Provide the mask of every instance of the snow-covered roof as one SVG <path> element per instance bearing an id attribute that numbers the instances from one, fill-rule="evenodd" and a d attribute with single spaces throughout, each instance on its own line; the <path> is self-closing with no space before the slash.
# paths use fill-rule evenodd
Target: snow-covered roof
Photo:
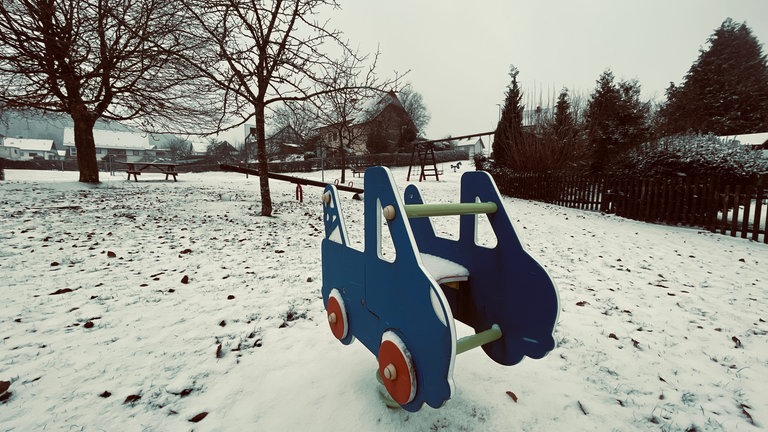
<path id="1" fill-rule="evenodd" d="M 19 138 L 5 138 L 3 145 L 10 147 L 16 147 L 22 150 L 43 151 L 51 151 L 55 150 L 53 140 L 49 139 L 41 139 Z"/>
<path id="2" fill-rule="evenodd" d="M 453 140 L 454 146 L 457 147 L 474 146 L 479 142 L 482 148 L 485 148 L 482 138 L 478 137 L 472 137 L 470 138 L 466 138 Z"/>
<path id="3" fill-rule="evenodd" d="M 393 91 L 389 92 L 381 96 L 377 95 L 364 101 L 359 111 L 352 116 L 352 124 L 359 124 L 364 123 L 373 119 L 377 116 L 389 105 L 396 105 L 403 106 Z"/>
<path id="4" fill-rule="evenodd" d="M 146 150 L 152 148 L 149 143 L 149 136 L 141 132 L 117 131 L 102 129 L 94 129 L 93 131 L 96 147 L 101 148 L 127 149 L 134 150 Z M 74 129 L 70 127 L 64 128 L 63 146 L 75 147 L 74 134 Z"/>
<path id="5" fill-rule="evenodd" d="M 186 138 L 190 143 L 192 152 L 199 154 L 206 154 L 210 140 L 206 138 L 197 136 L 187 136 Z"/>
<path id="6" fill-rule="evenodd" d="M 747 145 L 760 145 L 765 144 L 768 140 L 768 131 L 763 133 L 757 133 L 736 135 L 722 136 L 717 137 L 722 140 L 729 141 L 737 141 L 742 144 Z"/>

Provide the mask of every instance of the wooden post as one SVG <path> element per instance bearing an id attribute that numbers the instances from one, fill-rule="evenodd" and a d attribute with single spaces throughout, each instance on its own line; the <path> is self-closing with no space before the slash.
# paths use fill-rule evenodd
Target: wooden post
<path id="1" fill-rule="evenodd" d="M 749 223 L 751 206 L 751 202 L 756 193 L 753 193 L 754 187 L 748 187 L 744 197 L 744 209 L 742 221 L 741 234 L 741 238 L 746 239 L 748 235 L 749 229 Z"/>
<path id="2" fill-rule="evenodd" d="M 765 197 L 764 193 L 765 187 L 762 176 L 757 183 L 756 199 L 754 215 L 753 221 L 753 225 L 752 240 L 758 241 L 759 237 L 760 229 L 761 222 L 762 202 Z M 768 243 L 768 225 L 764 234 L 764 243 Z"/>
<path id="3" fill-rule="evenodd" d="M 736 185 L 734 193 L 732 217 L 731 222 L 730 232 L 730 236 L 735 237 L 738 228 L 738 224 L 739 206 L 741 195 L 740 196 L 741 189 L 741 185 Z M 742 216 L 744 216 L 748 218 L 747 214 Z"/>
<path id="4" fill-rule="evenodd" d="M 727 227 L 728 223 L 727 222 L 728 206 L 730 195 L 730 185 L 726 185 L 725 188 L 721 205 L 722 218 L 719 223 L 720 229 L 720 234 L 725 234 Z"/>

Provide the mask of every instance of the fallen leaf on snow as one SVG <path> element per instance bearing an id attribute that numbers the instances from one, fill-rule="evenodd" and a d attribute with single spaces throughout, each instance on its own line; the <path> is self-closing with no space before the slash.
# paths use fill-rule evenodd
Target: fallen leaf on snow
<path id="1" fill-rule="evenodd" d="M 73 290 L 69 288 L 65 288 L 63 289 L 59 289 L 54 292 L 53 292 L 48 295 L 58 295 L 66 293 L 72 292 Z"/>
<path id="2" fill-rule="evenodd" d="M 124 401 L 124 404 L 132 403 L 137 401 L 141 399 L 141 395 L 128 395 Z"/>
<path id="3" fill-rule="evenodd" d="M 736 348 L 740 348 L 744 346 L 743 345 L 739 338 L 738 338 L 735 336 L 734 336 L 731 338 L 734 343 Z"/>
<path id="4" fill-rule="evenodd" d="M 207 412 L 202 412 L 187 420 L 190 422 L 196 423 L 204 419 L 208 414 Z"/>

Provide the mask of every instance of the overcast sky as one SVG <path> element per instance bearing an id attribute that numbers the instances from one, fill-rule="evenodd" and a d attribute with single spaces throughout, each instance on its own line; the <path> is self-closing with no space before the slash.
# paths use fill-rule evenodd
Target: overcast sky
<path id="1" fill-rule="evenodd" d="M 333 12 L 330 23 L 363 51 L 372 52 L 380 48 L 379 72 L 385 75 L 410 71 L 401 83 L 409 82 L 421 94 L 432 118 L 426 130 L 426 137 L 437 138 L 489 131 L 495 128 L 509 77 L 509 65 L 514 64 L 520 71 L 519 80 L 528 100 L 542 98 L 544 103 L 564 86 L 588 98 L 601 72 L 610 67 L 617 79 L 638 79 L 645 99 L 664 100 L 664 91 L 671 81 L 679 84 L 711 34 L 728 17 L 748 25 L 766 50 L 768 39 L 768 0 L 535 0 L 518 1 L 400 0 L 348 0 L 342 2 L 342 10 Z"/>

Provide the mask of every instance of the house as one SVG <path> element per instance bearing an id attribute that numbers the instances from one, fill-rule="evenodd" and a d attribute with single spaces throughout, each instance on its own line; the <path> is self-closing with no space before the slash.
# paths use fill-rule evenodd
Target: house
<path id="1" fill-rule="evenodd" d="M 768 131 L 763 133 L 744 134 L 728 136 L 718 136 L 719 139 L 726 142 L 735 142 L 743 145 L 747 145 L 756 150 L 762 150 L 763 156 L 768 158 Z"/>
<path id="2" fill-rule="evenodd" d="M 471 138 L 467 138 L 455 140 L 451 141 L 455 150 L 462 150 L 467 151 L 469 159 L 472 159 L 475 154 L 483 154 L 484 152 L 485 146 L 481 137 L 475 137 Z"/>
<path id="3" fill-rule="evenodd" d="M 395 152 L 416 137 L 416 126 L 393 90 L 383 96 L 372 98 L 361 103 L 360 109 L 350 115 L 346 122 L 345 127 L 339 123 L 318 127 L 317 132 L 320 137 L 319 147 L 334 149 L 341 148 L 343 139 L 343 143 L 352 154 L 363 154 L 373 152 Z M 340 133 L 347 133 L 350 135 L 340 136 Z M 343 129 L 349 132 L 339 132 Z"/>
<path id="4" fill-rule="evenodd" d="M 303 154 L 304 152 L 303 140 L 301 136 L 292 126 L 288 125 L 278 131 L 265 140 L 268 156 L 273 156 L 284 157 L 290 155 L 296 155 Z"/>
<path id="5" fill-rule="evenodd" d="M 7 148 L 0 153 L 0 156 L 16 160 L 29 160 L 37 158 L 41 158 L 47 160 L 53 160 L 58 159 L 58 153 L 54 141 L 50 139 L 13 138 L 12 138 L 6 137 L 3 141 L 3 147 Z M 16 156 L 10 157 L 5 156 L 6 152 L 10 156 Z"/>
<path id="6" fill-rule="evenodd" d="M 186 138 L 190 144 L 190 155 L 195 156 L 205 156 L 207 153 L 210 140 L 202 137 L 193 137 L 191 136 Z"/>
<path id="7" fill-rule="evenodd" d="M 20 157 L 20 150 L 18 147 L 8 146 L 5 145 L 5 137 L 0 133 L 0 158 L 11 160 L 18 160 Z"/>
<path id="8" fill-rule="evenodd" d="M 93 129 L 94 140 L 95 142 L 97 159 L 102 159 L 108 155 L 123 159 L 128 162 L 134 162 L 148 159 L 152 160 L 158 157 L 158 153 L 162 151 L 150 145 L 149 138 L 146 134 L 138 132 L 110 130 L 104 129 Z M 63 144 L 69 155 L 75 157 L 77 154 L 74 138 L 74 129 L 71 127 L 65 127 L 63 134 Z"/>
<path id="9" fill-rule="evenodd" d="M 208 149 L 207 155 L 221 162 L 228 161 L 237 161 L 240 151 L 232 145 L 227 141 L 221 141 L 211 144 Z"/>

